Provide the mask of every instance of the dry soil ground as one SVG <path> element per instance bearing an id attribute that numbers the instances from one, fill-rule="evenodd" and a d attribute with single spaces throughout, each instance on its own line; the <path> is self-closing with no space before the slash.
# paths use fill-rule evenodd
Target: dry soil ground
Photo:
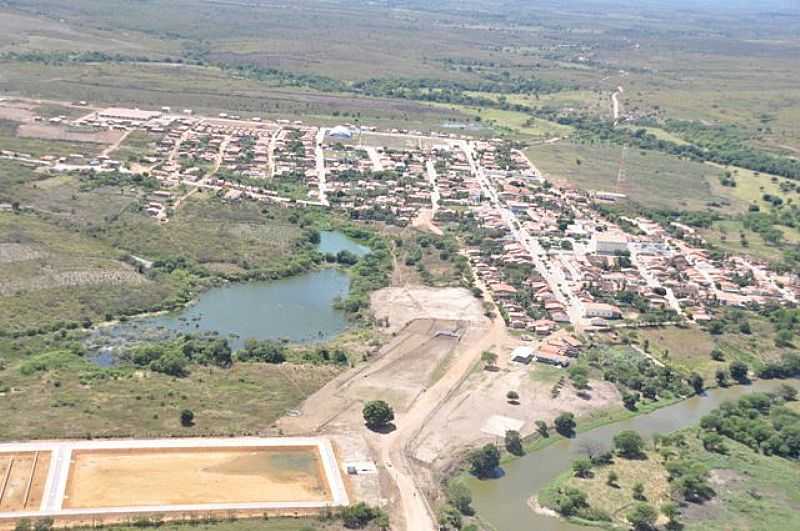
<path id="1" fill-rule="evenodd" d="M 331 495 L 324 476 L 318 452 L 315 448 L 270 448 L 188 449 L 136 449 L 107 451 L 91 450 L 74 452 L 64 504 L 65 508 L 89 508 L 221 503 L 247 503 L 293 501 L 328 501 Z"/>
<path id="2" fill-rule="evenodd" d="M 41 501 L 48 470 L 50 456 L 48 452 L 26 452 L 22 453 L 6 453 L 0 454 L 0 512 L 4 512 L 37 509 Z"/>

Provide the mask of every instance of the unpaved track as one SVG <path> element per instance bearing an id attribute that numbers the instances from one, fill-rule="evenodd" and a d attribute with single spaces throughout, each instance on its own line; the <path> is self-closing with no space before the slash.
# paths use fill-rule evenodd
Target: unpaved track
<path id="1" fill-rule="evenodd" d="M 396 430 L 377 439 L 376 444 L 383 463 L 388 469 L 400 492 L 403 517 L 406 531 L 425 531 L 437 529 L 435 515 L 419 486 L 421 481 L 414 465 L 409 458 L 415 440 L 430 419 L 458 388 L 480 359 L 481 352 L 502 341 L 505 335 L 505 325 L 501 319 L 495 319 L 481 339 L 468 346 L 448 369 L 442 378 L 425 392 L 410 408 L 406 413 L 398 417 Z"/>

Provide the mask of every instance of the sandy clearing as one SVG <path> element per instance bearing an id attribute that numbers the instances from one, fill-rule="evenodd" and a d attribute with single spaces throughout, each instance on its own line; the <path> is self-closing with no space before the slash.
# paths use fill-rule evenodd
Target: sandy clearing
<path id="1" fill-rule="evenodd" d="M 191 504 L 305 501 L 328 501 L 331 497 L 316 448 L 227 448 L 223 449 L 140 449 L 105 451 L 75 451 L 73 456 L 64 504 L 65 508 L 92 508 Z"/>
<path id="2" fill-rule="evenodd" d="M 494 415 L 512 418 L 523 422 L 520 432 L 524 437 L 535 432 L 535 421 L 543 420 L 549 424 L 562 412 L 571 412 L 579 416 L 613 405 L 621 404 L 621 398 L 615 386 L 609 382 L 591 381 L 590 399 L 580 397 L 572 386 L 568 384 L 563 387 L 558 397 L 554 398 L 550 395 L 554 382 L 535 378 L 536 371 L 555 370 L 541 365 L 524 366 L 511 363 L 496 371 L 481 370 L 471 374 L 455 395 L 449 400 L 429 422 L 418 438 L 414 456 L 440 470 L 445 469 L 462 453 L 478 445 L 497 441 L 498 437 L 482 432 L 487 420 Z M 509 403 L 505 394 L 511 390 L 518 391 L 520 398 L 517 404 Z"/>
<path id="3" fill-rule="evenodd" d="M 473 296 L 468 289 L 461 288 L 391 287 L 379 290 L 372 294 L 371 303 L 375 317 L 380 320 L 388 318 L 389 324 L 387 330 L 390 334 L 400 330 L 413 320 L 420 319 L 434 319 L 469 322 L 486 324 L 489 320 L 485 317 L 481 301 Z"/>

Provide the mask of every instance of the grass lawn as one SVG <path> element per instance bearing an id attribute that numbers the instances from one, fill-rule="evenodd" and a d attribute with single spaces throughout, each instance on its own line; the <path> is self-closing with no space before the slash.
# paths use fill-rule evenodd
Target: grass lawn
<path id="1" fill-rule="evenodd" d="M 628 149 L 625 156 L 626 179 L 619 191 L 628 195 L 630 199 L 647 207 L 692 210 L 703 210 L 708 202 L 724 199 L 714 193 L 709 181 L 717 178 L 723 171 L 708 165 L 684 160 L 665 154 Z M 622 151 L 622 147 L 607 145 L 580 145 L 563 142 L 554 144 L 535 146 L 527 149 L 526 153 L 537 166 L 550 178 L 569 182 L 583 189 L 592 190 L 617 191 L 617 181 Z"/>
<path id="2" fill-rule="evenodd" d="M 797 529 L 800 525 L 800 464 L 779 457 L 762 455 L 730 439 L 726 439 L 727 455 L 706 451 L 697 437 L 698 429 L 684 430 L 686 447 L 674 447 L 681 458 L 704 465 L 710 473 L 709 482 L 715 492 L 715 497 L 702 504 L 686 503 L 681 506 L 679 520 L 687 530 L 718 530 L 743 529 L 768 531 Z M 662 456 L 651 449 L 644 460 L 627 460 L 616 456 L 612 465 L 592 467 L 593 477 L 586 479 L 576 478 L 571 471 L 564 473 L 540 493 L 539 500 L 543 505 L 552 505 L 554 495 L 559 488 L 566 486 L 577 488 L 586 493 L 591 506 L 611 515 L 615 524 L 626 526 L 624 515 L 635 503 L 632 494 L 633 483 L 643 483 L 646 502 L 657 507 L 670 500 L 670 487 Z M 612 470 L 619 476 L 618 483 L 613 486 L 607 484 L 608 473 Z"/>
<path id="3" fill-rule="evenodd" d="M 118 149 L 109 155 L 116 159 L 123 161 L 136 161 L 143 156 L 155 155 L 155 145 L 160 140 L 163 135 L 158 135 L 138 130 L 134 130 L 127 136 Z"/>
<path id="4" fill-rule="evenodd" d="M 709 166 L 716 167 L 723 171 L 730 171 L 737 184 L 736 187 L 723 187 L 718 180 L 710 182 L 715 193 L 728 198 L 744 207 L 753 203 L 766 211 L 772 206 L 762 198 L 764 193 L 783 198 L 785 202 L 791 195 L 781 191 L 779 184 L 783 182 L 792 182 L 787 179 L 732 166 L 724 166 L 708 163 Z"/>

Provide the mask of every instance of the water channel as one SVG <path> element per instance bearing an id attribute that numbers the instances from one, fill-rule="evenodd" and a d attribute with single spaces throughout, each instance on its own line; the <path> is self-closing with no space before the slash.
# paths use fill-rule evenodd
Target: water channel
<path id="1" fill-rule="evenodd" d="M 561 438 L 556 442 L 543 449 L 526 455 L 503 466 L 504 475 L 498 479 L 480 480 L 471 477 L 466 481 L 473 495 L 473 505 L 481 519 L 490 524 L 497 531 L 519 531 L 524 530 L 547 531 L 585 531 L 587 527 L 573 524 L 561 519 L 535 513 L 528 505 L 528 500 L 562 473 L 570 468 L 573 461 L 581 455 L 581 449 L 588 441 L 611 449 L 613 436 L 624 430 L 635 430 L 647 439 L 658 433 L 665 434 L 697 424 L 701 418 L 726 401 L 733 400 L 752 392 L 764 392 L 774 390 L 784 383 L 800 385 L 798 380 L 789 381 L 763 380 L 750 385 L 710 390 L 705 396 L 692 398 L 628 420 L 612 424 L 579 434 L 573 439 Z"/>
<path id="2" fill-rule="evenodd" d="M 196 302 L 179 311 L 130 321 L 109 327 L 99 327 L 92 336 L 90 348 L 94 353 L 91 359 L 98 365 L 109 366 L 115 363 L 115 350 L 134 341 L 166 339 L 184 333 L 201 334 L 216 333 L 228 339 L 233 349 L 241 349 L 246 339 L 286 339 L 297 344 L 329 340 L 343 332 L 347 326 L 346 314 L 334 307 L 336 300 L 348 296 L 350 280 L 347 274 L 333 268 L 327 268 L 276 281 L 234 283 L 210 289 L 199 296 Z M 337 231 L 321 231 L 320 252 L 335 253 L 346 249 L 360 257 L 368 254 L 371 250 Z"/>

